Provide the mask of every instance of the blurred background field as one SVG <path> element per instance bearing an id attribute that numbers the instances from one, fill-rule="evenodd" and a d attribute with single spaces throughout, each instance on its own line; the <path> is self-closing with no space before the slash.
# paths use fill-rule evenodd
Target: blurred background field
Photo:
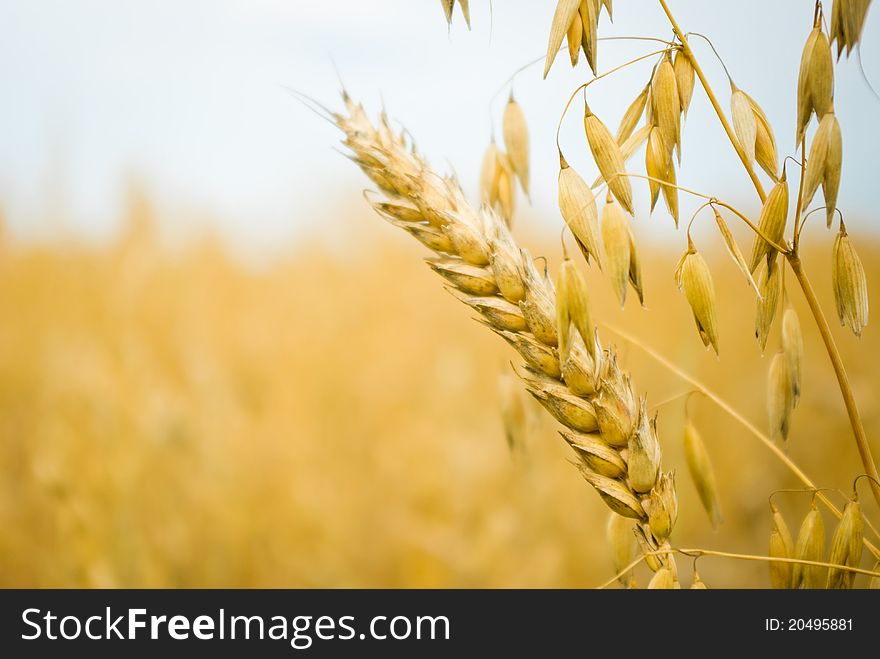
<path id="1" fill-rule="evenodd" d="M 2 586 L 198 586 L 583 587 L 596 585 L 613 575 L 604 537 L 606 508 L 573 468 L 548 416 L 538 409 L 524 450 L 510 455 L 498 413 L 497 377 L 514 355 L 448 294 L 420 259 L 423 249 L 356 203 L 335 211 L 341 237 L 331 242 L 318 236 L 257 269 L 210 236 L 171 246 L 163 241 L 147 195 L 132 189 L 118 236 L 104 243 L 60 242 L 22 243 L 5 236 L 0 251 L 0 578 Z M 678 253 L 644 242 L 647 311 L 629 303 L 624 313 L 612 302 L 608 283 L 590 272 L 597 317 L 630 330 L 715 389 L 763 429 L 767 361 L 752 338 L 752 302 L 748 287 L 723 253 L 711 260 L 721 298 L 721 360 L 703 350 L 671 273 Z M 674 544 L 763 554 L 769 533 L 768 493 L 798 484 L 750 434 L 707 401 L 695 396 L 690 408 L 717 465 L 726 524 L 713 533 L 684 468 L 681 449 L 682 399 L 661 406 L 660 427 L 666 464 L 677 468 L 681 508 Z M 824 486 L 846 488 L 859 467 L 840 400 L 816 332 L 802 315 L 807 344 L 805 387 L 790 441 L 789 454 Z M 837 331 L 871 438 L 880 434 L 876 387 L 879 343 L 870 326 L 861 341 Z M 688 388 L 635 347 L 614 339 L 637 384 L 656 405 Z M 764 565 L 703 558 L 698 567 L 709 586 L 767 585 Z M 806 261 L 824 303 L 832 304 L 828 279 L 828 242 L 807 251 Z M 783 495 L 778 499 L 794 529 L 808 506 L 806 495 Z M 554 231 L 522 237 L 536 254 L 559 255 Z M 876 303 L 878 245 L 859 240 Z M 661 214 L 636 224 L 670 221 Z"/>

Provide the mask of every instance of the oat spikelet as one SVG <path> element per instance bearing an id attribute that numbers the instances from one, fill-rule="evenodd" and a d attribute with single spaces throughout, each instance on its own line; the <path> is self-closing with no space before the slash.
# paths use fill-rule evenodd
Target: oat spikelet
<path id="1" fill-rule="evenodd" d="M 757 120 L 748 96 L 731 83 L 731 108 L 734 130 L 739 144 L 746 156 L 747 160 L 750 164 L 754 162 L 757 136 Z"/>
<path id="2" fill-rule="evenodd" d="M 802 370 L 804 346 L 800 323 L 796 311 L 789 303 L 783 313 L 782 328 L 782 345 L 792 385 L 792 406 L 796 407 L 800 398 L 802 382 Z"/>
<path id="3" fill-rule="evenodd" d="M 727 250 L 739 270 L 745 275 L 746 279 L 759 296 L 761 295 L 760 291 L 754 280 L 743 255 L 730 229 L 717 209 L 713 206 L 712 208 L 719 231 L 724 241 Z"/>
<path id="4" fill-rule="evenodd" d="M 854 499 L 847 502 L 840 520 L 832 538 L 829 562 L 839 566 L 858 567 L 861 560 L 862 552 L 863 525 L 859 502 Z M 829 567 L 826 587 L 830 589 L 852 589 L 855 577 L 854 572 Z"/>
<path id="5" fill-rule="evenodd" d="M 769 550 L 768 555 L 773 558 L 792 558 L 793 550 L 792 538 L 784 519 L 777 507 L 771 501 L 772 527 L 769 543 Z M 792 580 L 793 564 L 788 562 L 768 562 L 772 589 L 792 589 Z"/>
<path id="6" fill-rule="evenodd" d="M 763 353 L 765 349 L 771 326 L 777 310 L 779 301 L 782 297 L 783 291 L 783 285 L 780 266 L 775 258 L 769 261 L 767 267 L 761 270 L 758 285 L 760 297 L 758 297 L 755 328 L 755 335 Z"/>
<path id="7" fill-rule="evenodd" d="M 620 575 L 619 580 L 625 586 L 628 580 L 628 575 L 621 574 L 624 569 L 635 560 L 638 550 L 638 546 L 632 521 L 618 515 L 611 514 L 607 523 L 606 532 L 607 539 L 611 552 L 612 560 L 615 573 Z"/>
<path id="8" fill-rule="evenodd" d="M 629 282 L 635 291 L 639 300 L 640 305 L 644 306 L 644 289 L 638 252 L 636 247 L 635 236 L 631 225 L 628 221 L 626 225 L 629 236 L 630 247 L 629 250 L 630 259 L 629 268 Z"/>
<path id="9" fill-rule="evenodd" d="M 588 263 L 591 256 L 599 263 L 600 258 L 598 213 L 595 198 L 590 188 L 574 169 L 569 166 L 560 153 L 560 172 L 558 178 L 558 202 L 561 214 Z"/>
<path id="10" fill-rule="evenodd" d="M 667 51 L 658 66 L 652 80 L 651 96 L 656 124 L 662 132 L 664 143 L 671 153 L 673 148 L 677 148 L 680 161 L 680 118 L 682 110 L 676 79 L 671 57 Z"/>
<path id="11" fill-rule="evenodd" d="M 583 33 L 583 23 L 577 18 L 570 23 L 566 37 L 570 60 L 572 67 L 575 67 L 578 61 L 581 48 Z"/>
<path id="12" fill-rule="evenodd" d="M 824 558 L 825 536 L 824 523 L 820 512 L 813 500 L 810 510 L 803 521 L 798 534 L 794 555 L 799 560 L 805 560 L 821 562 Z M 792 576 L 792 588 L 814 589 L 824 587 L 824 567 L 801 564 L 794 564 Z"/>
<path id="13" fill-rule="evenodd" d="M 601 231 L 603 247 L 603 262 L 604 270 L 611 282 L 621 306 L 625 303 L 630 270 L 631 251 L 631 238 L 627 219 L 620 205 L 612 198 L 608 198 L 602 212 Z"/>
<path id="14" fill-rule="evenodd" d="M 833 112 L 828 112 L 821 119 L 810 149 L 806 167 L 804 182 L 804 199 L 803 206 L 807 207 L 821 183 L 826 205 L 826 225 L 830 227 L 834 216 L 841 175 L 842 157 L 842 135 L 838 120 Z"/>
<path id="15" fill-rule="evenodd" d="M 597 67 L 596 54 L 598 43 L 597 33 L 600 7 L 598 0 L 582 0 L 579 7 L 579 14 L 582 25 L 582 48 L 593 75 L 597 75 Z"/>
<path id="16" fill-rule="evenodd" d="M 455 0 L 441 0 L 441 4 L 448 24 L 451 24 L 452 18 L 452 14 L 455 2 Z"/>
<path id="17" fill-rule="evenodd" d="M 469 30 L 471 27 L 470 15 L 469 4 L 469 0 L 458 0 L 459 5 L 463 16 Z"/>
<path id="18" fill-rule="evenodd" d="M 817 16 L 817 23 L 808 37 L 802 55 L 799 72 L 797 91 L 797 126 L 796 143 L 799 147 L 806 129 L 813 112 L 820 118 L 833 109 L 833 68 L 830 45 L 826 36 L 821 29 L 821 18 Z"/>
<path id="19" fill-rule="evenodd" d="M 692 62 L 683 49 L 677 49 L 673 61 L 673 66 L 682 114 L 686 116 L 692 97 L 695 84 L 695 71 Z"/>
<path id="20" fill-rule="evenodd" d="M 482 161 L 480 175 L 480 191 L 481 201 L 493 205 L 498 195 L 498 187 L 499 150 L 493 138 L 485 151 Z"/>
<path id="21" fill-rule="evenodd" d="M 702 504 L 710 519 L 713 528 L 717 528 L 723 521 L 714 469 L 705 444 L 695 426 L 689 420 L 685 422 L 684 435 L 684 451 L 689 472 Z"/>
<path id="22" fill-rule="evenodd" d="M 578 14 L 580 0 L 559 0 L 556 7 L 552 21 L 543 75 L 545 79 L 552 65 L 572 22 Z"/>
<path id="23" fill-rule="evenodd" d="M 848 57 L 853 48 L 859 45 L 866 16 L 871 0 L 834 0 L 833 4 L 830 31 L 832 43 L 836 42 L 838 59 L 845 48 Z"/>
<path id="24" fill-rule="evenodd" d="M 661 189 L 667 209 L 674 221 L 676 227 L 678 227 L 679 219 L 678 192 L 676 174 L 674 164 L 670 161 L 666 178 L 671 185 L 662 185 Z"/>
<path id="25" fill-rule="evenodd" d="M 756 161 L 774 182 L 778 180 L 778 158 L 775 137 L 767 116 L 757 102 L 751 96 L 746 95 L 750 104 L 756 120 L 756 131 L 755 154 Z"/>
<path id="26" fill-rule="evenodd" d="M 768 374 L 768 388 L 767 405 L 771 439 L 783 441 L 787 440 L 790 428 L 791 415 L 793 408 L 793 398 L 792 393 L 793 387 L 787 361 L 783 352 L 779 351 L 773 357 Z"/>
<path id="27" fill-rule="evenodd" d="M 838 316 L 842 326 L 848 326 L 856 336 L 860 336 L 863 329 L 868 324 L 868 300 L 866 275 L 860 259 L 846 231 L 845 225 L 841 222 L 840 229 L 835 239 L 832 250 L 832 283 Z"/>
<path id="28" fill-rule="evenodd" d="M 504 141 L 511 167 L 516 175 L 525 194 L 529 196 L 529 136 L 525 116 L 520 105 L 515 100 L 511 92 L 503 114 L 503 131 Z"/>
<path id="29" fill-rule="evenodd" d="M 646 85 L 630 105 L 627 109 L 622 118 L 615 137 L 616 142 L 621 146 L 631 136 L 644 112 L 648 96 L 649 85 Z"/>
<path id="30" fill-rule="evenodd" d="M 586 105 L 584 122 L 586 135 L 593 157 L 603 178 L 608 184 L 609 189 L 626 212 L 632 215 L 633 211 L 632 200 L 632 190 L 630 181 L 626 174 L 623 157 L 619 146 L 607 128 L 591 111 Z"/>
<path id="31" fill-rule="evenodd" d="M 515 175 L 509 157 L 497 147 L 493 139 L 490 143 L 483 157 L 480 176 L 480 190 L 481 200 L 500 212 L 509 226 L 511 222 L 515 206 L 515 190 L 514 179 Z M 441 218 L 439 225 L 444 223 Z"/>
<path id="32" fill-rule="evenodd" d="M 789 194 L 785 171 L 783 167 L 782 176 L 769 193 L 763 206 L 759 218 L 758 227 L 761 232 L 776 244 L 782 245 L 784 237 L 788 211 Z M 761 259 L 767 256 L 772 259 L 777 250 L 760 236 L 756 235 L 750 262 L 750 271 L 754 272 L 760 263 Z"/>
<path id="33" fill-rule="evenodd" d="M 689 240 L 688 250 L 681 260 L 675 272 L 675 278 L 678 286 L 684 293 L 692 310 L 699 334 L 704 346 L 711 346 L 718 355 L 718 341 L 717 308 L 713 281 L 708 266 L 702 256 L 697 252 L 693 242 Z"/>
<path id="34" fill-rule="evenodd" d="M 709 589 L 706 585 L 702 580 L 696 570 L 694 572 L 693 581 L 690 589 Z"/>
<path id="35" fill-rule="evenodd" d="M 659 127 L 653 126 L 649 135 L 645 158 L 646 172 L 651 179 L 668 180 L 668 172 L 672 164 L 671 152 L 666 148 L 662 133 Z M 660 194 L 660 183 L 649 179 L 650 201 L 650 210 L 653 211 Z"/>

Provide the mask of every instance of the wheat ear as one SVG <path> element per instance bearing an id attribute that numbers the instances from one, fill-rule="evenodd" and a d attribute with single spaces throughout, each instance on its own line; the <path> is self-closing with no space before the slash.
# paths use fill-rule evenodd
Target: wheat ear
<path id="1" fill-rule="evenodd" d="M 565 427 L 561 434 L 578 456 L 578 468 L 613 512 L 635 520 L 636 533 L 648 553 L 669 548 L 668 538 L 678 512 L 672 472 L 662 472 L 655 423 L 648 419 L 646 400 L 636 398 L 628 375 L 619 368 L 613 349 L 601 349 L 597 334 L 573 332 L 557 323 L 556 290 L 546 273 L 539 272 L 527 252 L 516 244 L 504 221 L 486 206 L 477 210 L 468 204 L 456 179 L 435 174 L 405 134 L 393 131 L 384 112 L 374 125 L 362 107 L 343 92 L 347 115 L 333 114 L 334 121 L 345 134 L 344 145 L 352 151 L 351 158 L 383 192 L 385 200 L 371 202 L 374 208 L 394 225 L 403 228 L 435 253 L 426 262 L 445 279 L 454 295 L 481 314 L 481 322 L 504 339 L 526 360 L 521 376 L 526 389 Z M 662 566 L 675 572 L 673 557 L 665 555 L 658 561 L 648 561 L 655 570 Z"/>

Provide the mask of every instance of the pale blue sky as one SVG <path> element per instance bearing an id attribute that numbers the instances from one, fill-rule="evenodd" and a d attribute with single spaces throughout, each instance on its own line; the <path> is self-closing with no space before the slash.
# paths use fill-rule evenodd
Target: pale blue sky
<path id="1" fill-rule="evenodd" d="M 346 218 L 327 199 L 354 202 L 365 181 L 352 165 L 333 150 L 339 135 L 291 99 L 282 86 L 293 86 L 331 105 L 337 104 L 334 60 L 353 95 L 377 109 L 381 95 L 394 117 L 407 126 L 436 165 L 455 168 L 473 194 L 482 151 L 489 138 L 489 96 L 515 68 L 544 52 L 553 1 L 495 0 L 491 40 L 488 0 L 471 0 L 474 29 L 468 33 L 459 14 L 448 32 L 437 0 L 149 0 L 1 0 L 0 11 L 0 204 L 13 230 L 20 235 L 45 234 L 49 199 L 60 195 L 67 225 L 87 236 L 106 236 L 117 224 L 125 178 L 137 172 L 169 217 L 211 216 L 233 241 L 253 249 L 289 244 L 303 227 L 345 231 Z M 781 153 L 793 152 L 795 85 L 800 52 L 810 26 L 810 0 L 720 2 L 670 0 L 684 28 L 710 34 L 739 85 L 761 103 L 774 125 Z M 864 228 L 876 214 L 879 105 L 862 82 L 854 58 L 837 68 L 836 104 L 844 135 L 844 179 L 838 204 Z M 536 66 L 519 75 L 514 86 L 532 130 L 534 204 L 544 221 L 556 228 L 554 127 L 569 91 L 586 78 L 586 69 L 571 70 L 561 58 L 545 82 Z M 724 197 L 752 201 L 749 184 L 698 89 L 686 125 L 680 183 Z M 595 112 L 612 126 L 646 80 L 651 66 L 646 62 L 598 84 L 590 102 Z M 671 35 L 658 4 L 650 0 L 618 0 L 614 26 L 603 15 L 601 35 Z M 563 146 L 570 161 L 593 177 L 581 127 L 578 105 L 563 130 Z M 873 6 L 866 27 L 863 58 L 869 77 L 880 86 L 880 12 Z M 598 51 L 601 70 L 654 48 L 648 43 L 604 42 Z M 721 70 L 704 44 L 694 43 L 726 104 L 728 91 Z M 660 233 L 671 231 L 661 214 L 656 224 Z M 502 108 L 503 93 L 492 108 L 497 122 Z"/>

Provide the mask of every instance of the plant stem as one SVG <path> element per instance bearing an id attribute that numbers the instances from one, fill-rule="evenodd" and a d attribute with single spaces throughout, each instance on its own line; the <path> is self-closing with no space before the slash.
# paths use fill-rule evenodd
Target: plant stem
<path id="1" fill-rule="evenodd" d="M 880 507 L 880 487 L 875 481 L 880 479 L 871 451 L 847 374 L 827 321 L 813 290 L 812 286 L 803 269 L 801 260 L 795 252 L 786 256 L 792 270 L 799 283 L 816 322 L 833 367 L 850 421 L 860 457 L 867 475 L 871 476 L 871 489 L 876 502 Z"/>
<path id="2" fill-rule="evenodd" d="M 735 134 L 722 109 L 691 48 L 685 35 L 676 22 L 665 0 L 659 0 L 662 7 L 676 35 L 681 42 L 684 53 L 688 56 L 701 83 L 732 144 L 749 175 L 763 203 L 767 197 L 763 187 L 745 153 L 740 146 Z"/>
<path id="3" fill-rule="evenodd" d="M 794 249 L 785 255 L 793 270 L 810 308 L 832 363 L 850 421 L 861 460 L 866 473 L 874 478 L 880 478 L 869 447 L 866 435 L 847 375 L 826 319 L 804 271 L 797 251 Z M 682 46 L 684 52 L 690 59 L 696 73 L 722 125 L 752 181 L 762 203 L 766 200 L 766 194 L 753 168 L 740 147 L 731 127 L 725 116 L 709 83 L 702 71 L 682 31 L 675 20 L 665 0 L 658 0 Z M 880 487 L 872 481 L 872 492 L 877 505 L 880 506 Z"/>

